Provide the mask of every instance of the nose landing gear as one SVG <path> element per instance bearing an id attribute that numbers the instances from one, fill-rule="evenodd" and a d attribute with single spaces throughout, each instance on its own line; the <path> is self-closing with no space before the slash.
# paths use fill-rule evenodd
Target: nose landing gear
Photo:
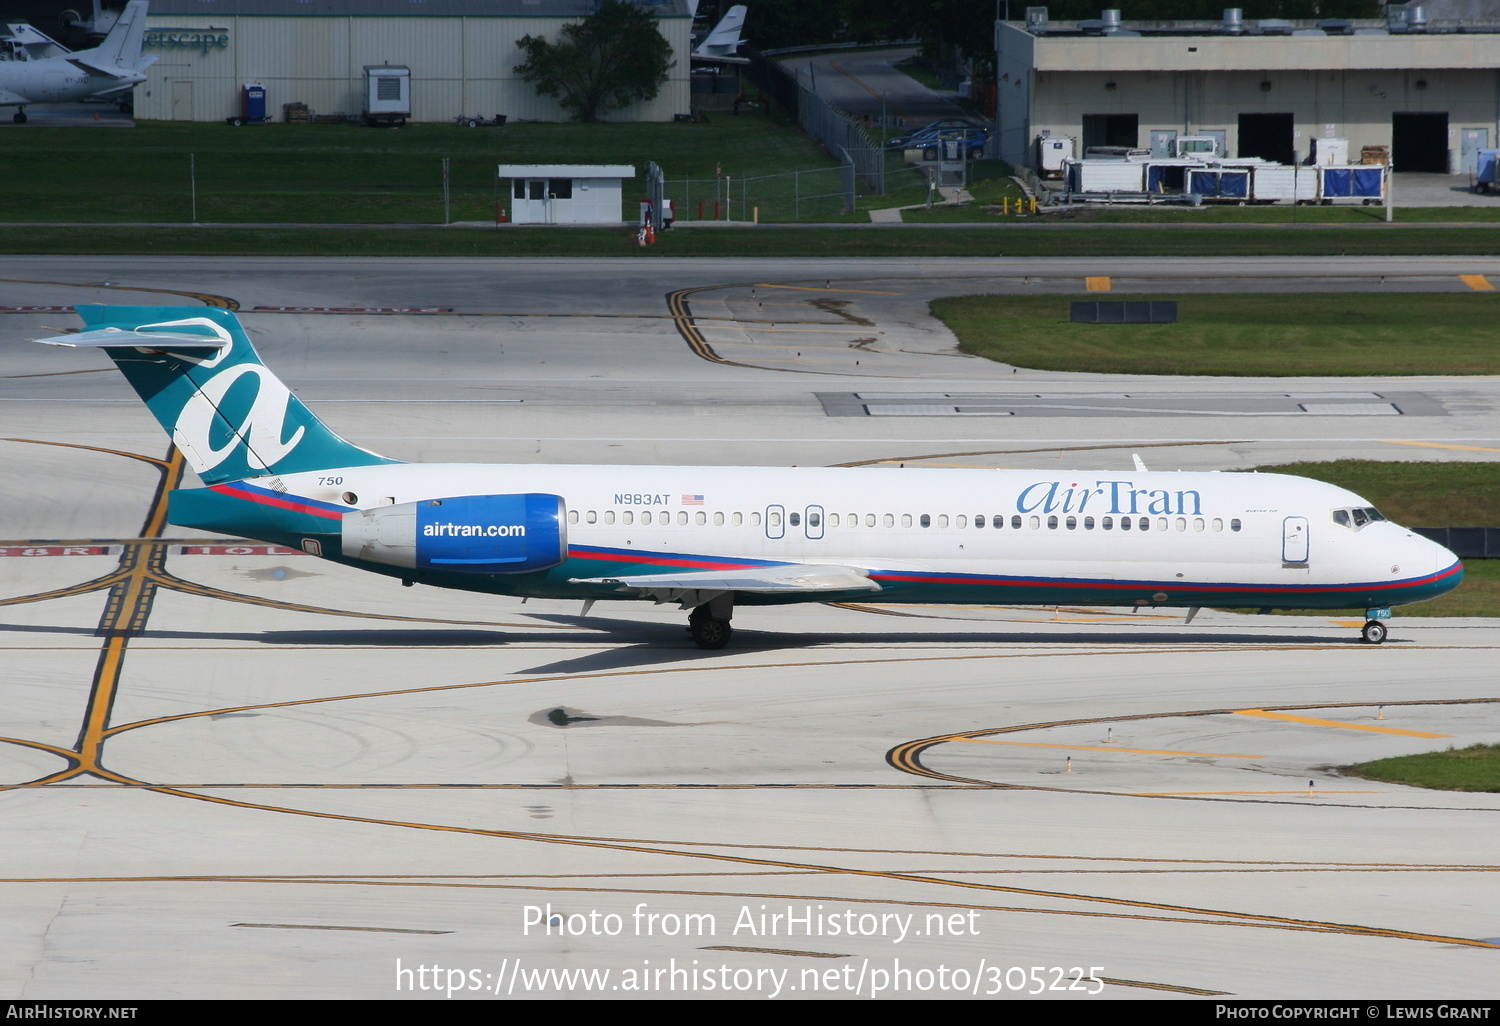
<path id="1" fill-rule="evenodd" d="M 1363 626 L 1360 633 L 1362 642 L 1370 644 L 1380 644 L 1385 641 L 1388 635 L 1388 628 L 1381 620 L 1391 617 L 1390 608 L 1372 608 L 1366 610 L 1367 621 Z"/>

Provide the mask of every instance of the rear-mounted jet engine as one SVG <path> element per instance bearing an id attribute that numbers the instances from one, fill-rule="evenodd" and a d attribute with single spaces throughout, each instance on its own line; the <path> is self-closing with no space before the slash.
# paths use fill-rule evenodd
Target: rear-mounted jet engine
<path id="1" fill-rule="evenodd" d="M 559 495 L 540 493 L 465 496 L 425 500 L 350 512 L 342 516 L 342 551 L 344 556 L 412 569 L 471 574 L 517 574 L 548 569 L 563 562 L 567 550 L 564 501 Z"/>

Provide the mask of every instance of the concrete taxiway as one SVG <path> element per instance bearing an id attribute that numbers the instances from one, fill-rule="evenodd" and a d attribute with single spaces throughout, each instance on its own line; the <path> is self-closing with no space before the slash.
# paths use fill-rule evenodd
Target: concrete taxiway
<path id="1" fill-rule="evenodd" d="M 779 996 L 1228 996 L 1238 998 L 1496 998 L 1498 797 L 1419 790 L 1341 776 L 1334 766 L 1497 738 L 1496 623 L 1396 617 L 1385 646 L 1364 646 L 1340 619 L 1093 610 L 815 605 L 740 611 L 734 648 L 707 654 L 690 645 L 680 612 L 644 604 L 532 602 L 411 589 L 279 549 L 165 525 L 160 490 L 180 473 L 161 432 L 104 358 L 21 341 L 77 322 L 64 308 L 86 302 L 236 305 L 267 362 L 344 436 L 401 459 L 634 464 L 907 464 L 920 490 L 920 465 L 1128 468 L 1136 451 L 1155 467 L 1222 468 L 1337 456 L 1490 460 L 1500 448 L 1500 391 L 1492 378 L 1211 380 L 1043 374 L 971 360 L 925 311 L 930 297 L 984 291 L 1077 293 L 1091 277 L 1119 291 L 1471 289 L 1500 275 L 1498 260 L 1201 261 L 427 261 L 0 258 L 0 674 L 1 996 L 18 998 Z"/>

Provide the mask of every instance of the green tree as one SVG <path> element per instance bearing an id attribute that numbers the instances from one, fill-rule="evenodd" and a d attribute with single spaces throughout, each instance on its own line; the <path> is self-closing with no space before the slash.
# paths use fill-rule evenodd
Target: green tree
<path id="1" fill-rule="evenodd" d="M 556 44 L 535 36 L 525 36 L 517 43 L 528 59 L 513 69 L 542 95 L 560 97 L 560 103 L 576 121 L 593 122 L 611 110 L 655 97 L 674 63 L 670 46 L 657 27 L 651 10 L 623 0 L 603 0 L 596 12 L 581 22 L 563 27 Z"/>

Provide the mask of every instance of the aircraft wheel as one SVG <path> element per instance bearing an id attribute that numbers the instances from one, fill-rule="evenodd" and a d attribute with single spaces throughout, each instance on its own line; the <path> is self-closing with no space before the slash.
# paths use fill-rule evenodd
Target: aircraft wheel
<path id="1" fill-rule="evenodd" d="M 731 622 L 707 617 L 696 617 L 690 618 L 689 629 L 696 646 L 706 650 L 716 650 L 724 648 L 728 643 L 732 634 Z"/>
<path id="2" fill-rule="evenodd" d="M 28 118 L 24 111 L 17 111 L 13 116 L 12 121 L 17 124 L 27 124 Z"/>
<path id="3" fill-rule="evenodd" d="M 1363 642 L 1371 644 L 1379 644 L 1386 640 L 1388 632 L 1386 625 L 1376 620 L 1366 621 L 1361 630 L 1361 638 Z"/>

